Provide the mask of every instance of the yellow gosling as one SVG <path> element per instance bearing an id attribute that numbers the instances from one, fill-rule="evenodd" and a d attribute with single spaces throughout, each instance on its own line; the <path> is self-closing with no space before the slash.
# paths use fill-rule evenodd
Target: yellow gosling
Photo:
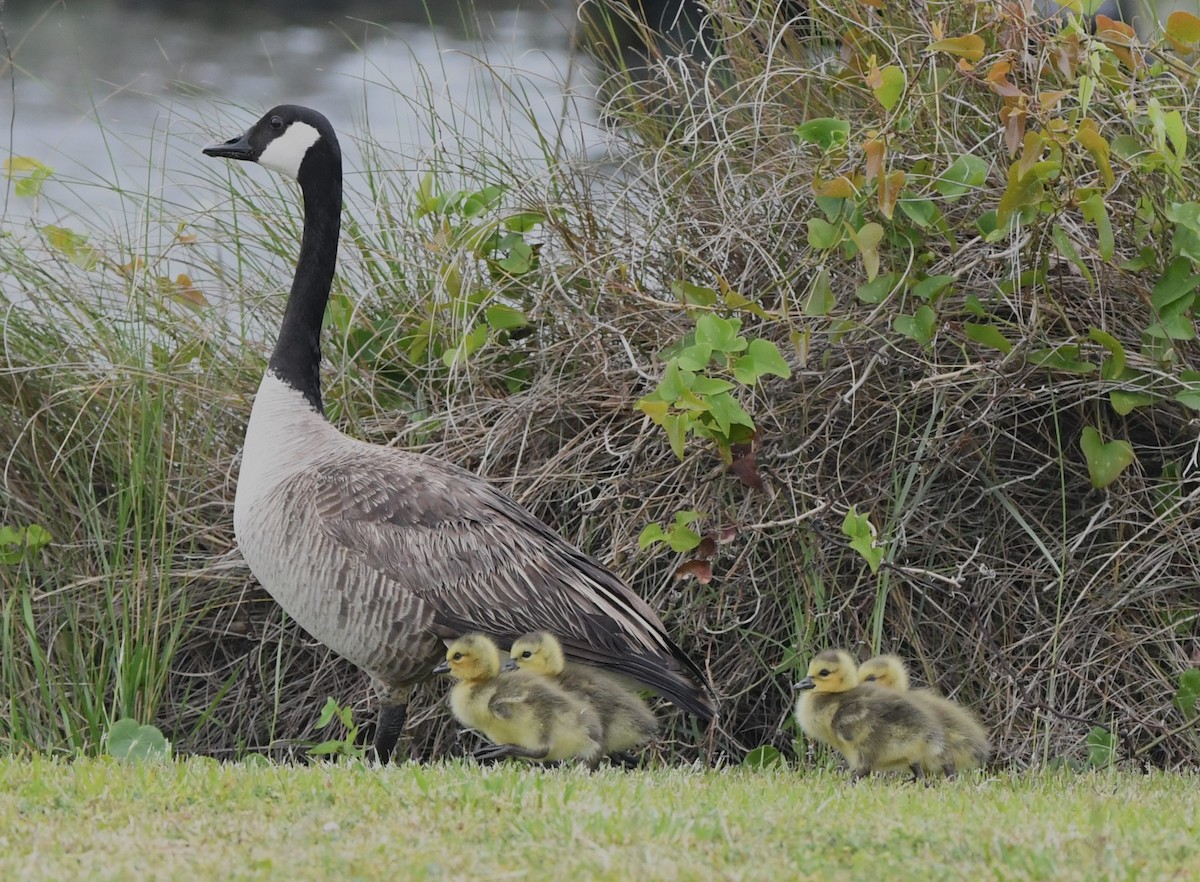
<path id="1" fill-rule="evenodd" d="M 826 650 L 815 656 L 808 669 L 808 675 L 794 686 L 801 692 L 796 708 L 797 721 L 808 736 L 833 747 L 845 756 L 856 780 L 874 771 L 911 770 L 915 778 L 922 778 L 926 766 L 940 767 L 944 749 L 944 734 L 936 718 L 928 711 L 902 694 L 870 686 L 859 686 L 857 668 L 852 658 L 844 650 Z"/>
<path id="2" fill-rule="evenodd" d="M 942 769 L 949 777 L 958 771 L 979 767 L 987 761 L 991 751 L 990 741 L 986 731 L 975 715 L 967 708 L 928 689 L 909 690 L 909 673 L 902 660 L 893 655 L 880 655 L 864 663 L 859 669 L 859 684 L 868 683 L 907 694 L 911 700 L 922 703 L 936 716 L 944 731 L 946 747 Z M 926 771 L 934 771 L 927 767 Z"/>
<path id="3" fill-rule="evenodd" d="M 545 762 L 577 758 L 592 766 L 601 752 L 601 727 L 598 715 L 587 703 L 571 695 L 544 677 L 519 671 L 502 672 L 500 651 L 492 639 L 482 634 L 469 634 L 452 642 L 447 649 L 445 661 L 434 669 L 434 673 L 448 673 L 458 681 L 450 692 L 450 705 L 455 718 L 464 726 L 478 730 L 497 747 L 476 754 L 481 759 L 516 757 Z"/>
<path id="4" fill-rule="evenodd" d="M 518 669 L 548 678 L 570 694 L 587 702 L 596 712 L 600 718 L 602 750 L 605 754 L 624 752 L 642 746 L 656 735 L 658 730 L 657 718 L 642 699 L 619 679 L 600 670 L 576 663 L 567 663 L 560 641 L 552 634 L 543 631 L 526 634 L 516 640 L 510 650 L 511 663 Z"/>

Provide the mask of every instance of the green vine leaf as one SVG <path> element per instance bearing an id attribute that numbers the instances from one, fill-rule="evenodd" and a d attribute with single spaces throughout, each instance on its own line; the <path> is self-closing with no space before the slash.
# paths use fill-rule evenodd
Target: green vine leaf
<path id="1" fill-rule="evenodd" d="M 706 345 L 716 352 L 730 353 L 744 351 L 747 346 L 747 340 L 739 335 L 741 320 L 734 318 L 727 319 L 708 313 L 699 317 L 696 322 L 696 341 L 698 345 Z"/>
<path id="2" fill-rule="evenodd" d="M 983 185 L 987 176 L 987 163 L 972 154 L 962 154 L 955 161 L 933 184 L 934 189 L 949 201 L 954 202 L 973 190 Z"/>
<path id="3" fill-rule="evenodd" d="M 955 277 L 948 275 L 935 275 L 923 279 L 912 287 L 913 295 L 924 301 L 929 301 L 937 297 L 953 283 Z"/>
<path id="4" fill-rule="evenodd" d="M 1089 329 L 1089 339 L 1105 348 L 1110 355 L 1101 365 L 1101 377 L 1105 380 L 1117 380 L 1125 373 L 1127 360 L 1124 348 L 1115 337 L 1100 329 L 1094 327 Z"/>
<path id="5" fill-rule="evenodd" d="M 8 525 L 0 525 L 0 564 L 17 564 L 27 557 L 35 554 L 51 542 L 51 537 L 48 531 L 35 523 L 22 528 L 13 527 Z"/>
<path id="6" fill-rule="evenodd" d="M 648 524 L 639 534 L 638 543 L 640 549 L 644 549 L 661 541 L 678 553 L 688 552 L 698 547 L 702 541 L 701 535 L 691 528 L 690 524 L 703 517 L 703 513 L 693 510 L 683 510 L 676 513 L 673 524 L 665 529 L 657 523 Z"/>
<path id="7" fill-rule="evenodd" d="M 791 376 L 791 370 L 774 343 L 765 339 L 755 338 L 748 344 L 747 353 L 736 361 L 733 367 L 735 378 L 743 384 L 752 386 L 756 384 L 761 377 L 770 374 L 786 379 Z"/>
<path id="8" fill-rule="evenodd" d="M 16 196 L 24 198 L 34 197 L 40 195 L 44 183 L 52 173 L 53 169 L 33 157 L 23 156 L 14 156 L 5 159 L 2 164 L 6 177 L 10 180 L 15 180 L 14 192 Z"/>
<path id="9" fill-rule="evenodd" d="M 808 236 L 808 243 L 810 247 L 819 250 L 828 250 L 837 245 L 841 237 L 839 228 L 822 219 L 815 218 L 807 220 Z"/>
<path id="10" fill-rule="evenodd" d="M 868 515 L 862 515 L 858 514 L 855 507 L 851 506 L 842 523 L 842 532 L 850 538 L 850 547 L 858 552 L 865 559 L 873 574 L 877 573 L 883 559 L 885 548 L 877 544 L 875 527 L 871 524 Z"/>
<path id="11" fill-rule="evenodd" d="M 710 288 L 698 285 L 682 280 L 676 280 L 671 283 L 671 291 L 680 301 L 689 305 L 708 307 L 715 305 L 719 299 L 716 291 Z"/>
<path id="12" fill-rule="evenodd" d="M 1178 257 L 1170 263 L 1159 280 L 1154 286 L 1151 293 L 1151 304 L 1163 320 L 1178 316 L 1190 309 L 1194 300 L 1196 287 L 1200 284 L 1200 274 L 1191 273 L 1192 262 L 1184 257 Z"/>
<path id="13" fill-rule="evenodd" d="M 936 315 L 932 308 L 927 305 L 923 305 L 912 315 L 897 315 L 893 321 L 893 327 L 895 331 L 912 339 L 923 346 L 927 344 L 932 340 L 936 326 Z"/>
<path id="14" fill-rule="evenodd" d="M 1122 416 L 1129 415 L 1135 408 L 1151 405 L 1159 399 L 1151 394 L 1143 392 L 1124 390 L 1112 390 L 1109 394 L 1110 403 L 1116 413 Z"/>
<path id="15" fill-rule="evenodd" d="M 835 118 L 814 118 L 794 128 L 794 135 L 799 141 L 814 144 L 823 150 L 828 151 L 846 144 L 850 136 L 850 122 Z"/>
<path id="16" fill-rule="evenodd" d="M 1097 488 L 1103 488 L 1112 483 L 1136 458 L 1131 444 L 1124 440 L 1115 440 L 1105 443 L 1096 428 L 1085 425 L 1080 443 L 1085 457 L 1092 485 Z"/>
<path id="17" fill-rule="evenodd" d="M 134 719 L 125 718 L 115 721 L 110 727 L 107 737 L 107 753 L 118 759 L 136 762 L 151 760 L 167 760 L 170 756 L 170 744 L 159 729 L 151 725 L 141 725 Z"/>
<path id="18" fill-rule="evenodd" d="M 856 291 L 857 296 L 864 302 L 873 305 L 883 302 L 892 291 L 897 281 L 897 274 L 890 272 L 876 276 L 869 282 L 859 287 Z"/>
<path id="19" fill-rule="evenodd" d="M 1174 706 L 1181 711 L 1186 719 L 1195 717 L 1197 701 L 1200 697 L 1200 669 L 1191 669 L 1181 673 L 1179 679 L 1179 687 L 1173 699 Z"/>
<path id="20" fill-rule="evenodd" d="M 1118 744 L 1116 736 L 1103 727 L 1095 726 L 1089 732 L 1086 739 L 1088 751 L 1088 765 L 1097 768 L 1107 768 L 1115 762 Z"/>
<path id="21" fill-rule="evenodd" d="M 809 294 L 804 303 L 803 311 L 806 316 L 824 316 L 829 314 L 833 309 L 836 303 L 835 296 L 832 289 L 828 270 L 822 268 L 815 278 Z"/>
<path id="22" fill-rule="evenodd" d="M 772 745 L 762 745 L 748 751 L 741 764 L 747 768 L 759 770 L 768 768 L 782 764 L 783 758 L 782 753 Z"/>
<path id="23" fill-rule="evenodd" d="M 1000 351 L 1006 355 L 1012 351 L 1014 345 L 993 325 L 964 322 L 964 328 L 965 334 L 969 340 Z"/>

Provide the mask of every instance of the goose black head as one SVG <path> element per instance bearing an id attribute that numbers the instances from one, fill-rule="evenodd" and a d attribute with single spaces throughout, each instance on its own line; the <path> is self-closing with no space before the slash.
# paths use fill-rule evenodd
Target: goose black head
<path id="1" fill-rule="evenodd" d="M 279 105 L 266 113 L 260 120 L 239 136 L 209 145 L 202 150 L 205 155 L 254 162 L 295 179 L 301 179 L 306 166 L 319 160 L 326 164 L 336 162 L 340 171 L 340 148 L 332 126 L 322 114 L 309 108 L 297 105 Z"/>

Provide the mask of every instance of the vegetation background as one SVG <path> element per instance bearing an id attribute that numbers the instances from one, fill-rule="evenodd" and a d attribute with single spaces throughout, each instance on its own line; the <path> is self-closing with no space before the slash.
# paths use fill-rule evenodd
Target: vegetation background
<path id="1" fill-rule="evenodd" d="M 512 149 L 501 117 L 479 138 L 448 122 L 418 186 L 368 131 L 355 133 L 364 163 L 348 192 L 339 275 L 329 313 L 325 378 L 331 419 L 357 438 L 424 451 L 478 471 L 632 582 L 709 672 L 723 701 L 719 728 L 706 734 L 676 717 L 659 749 L 668 758 L 740 758 L 760 745 L 800 753 L 790 719 L 793 671 L 821 646 L 906 656 L 919 678 L 979 710 L 1005 763 L 1106 755 L 1173 768 L 1200 759 L 1195 705 L 1200 686 L 1197 436 L 1200 366 L 1193 325 L 1200 233 L 1195 63 L 1200 21 L 1181 13 L 1149 44 L 1117 22 L 1027 17 L 1016 4 L 958 0 L 905 3 L 757 1 L 712 4 L 707 54 L 611 53 L 614 74 L 602 84 L 612 151 L 600 160 L 578 153 L 570 107 L 534 153 Z M 216 209 L 186 214 L 150 195 L 117 234 L 45 224 L 4 225 L 0 239 L 0 452 L 1 744 L 95 753 L 111 721 L 124 716 L 160 726 L 181 753 L 289 755 L 314 739 L 327 696 L 351 705 L 357 720 L 374 713 L 366 679 L 297 630 L 256 584 L 234 551 L 231 510 L 240 441 L 298 244 L 298 194 L 271 176 L 196 159 L 195 184 L 220 194 Z M 463 751 L 433 686 L 409 718 L 414 753 L 429 758 Z M 9 157 L 6 200 L 44 200 L 54 171 L 33 157 Z M 536 102 L 535 85 L 499 70 L 496 86 Z M 213 137 L 245 125 L 250 113 L 210 121 Z"/>

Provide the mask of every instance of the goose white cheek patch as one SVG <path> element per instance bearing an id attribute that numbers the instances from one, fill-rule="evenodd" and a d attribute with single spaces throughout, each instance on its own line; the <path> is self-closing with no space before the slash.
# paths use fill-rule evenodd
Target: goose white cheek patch
<path id="1" fill-rule="evenodd" d="M 284 133 L 269 143 L 258 159 L 259 164 L 294 179 L 298 177 L 301 164 L 308 150 L 320 137 L 319 130 L 305 123 L 296 121 L 292 123 Z"/>

